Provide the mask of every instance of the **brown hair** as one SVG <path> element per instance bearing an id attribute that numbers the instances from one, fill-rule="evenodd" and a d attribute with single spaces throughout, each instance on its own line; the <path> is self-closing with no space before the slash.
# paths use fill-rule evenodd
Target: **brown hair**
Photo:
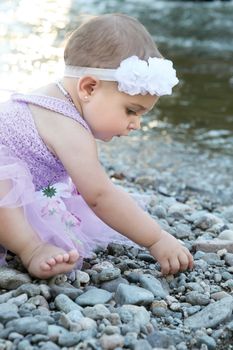
<path id="1" fill-rule="evenodd" d="M 80 66 L 85 67 L 108 68 L 117 68 L 122 60 L 131 56 L 135 55 L 142 59 L 146 60 L 150 57 L 162 57 L 155 44 L 152 37 L 143 25 L 136 19 L 123 14 L 107 14 L 93 17 L 85 22 L 72 33 L 66 45 L 64 53 L 64 58 L 66 65 Z"/>

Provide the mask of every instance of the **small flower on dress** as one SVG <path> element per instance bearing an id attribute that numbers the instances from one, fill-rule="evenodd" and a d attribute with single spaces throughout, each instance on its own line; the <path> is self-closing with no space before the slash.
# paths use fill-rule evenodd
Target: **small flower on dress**
<path id="1" fill-rule="evenodd" d="M 80 222 L 77 218 L 67 211 L 65 212 L 64 212 L 61 218 L 61 221 L 65 224 L 67 228 L 72 228 L 76 226 L 80 226 Z"/>
<path id="2" fill-rule="evenodd" d="M 52 216 L 50 215 L 58 214 L 62 213 L 62 205 L 61 201 L 56 199 L 57 200 L 48 200 L 48 201 L 45 206 L 44 205 L 41 209 L 41 213 L 42 217 L 48 215 Z"/>
<path id="3" fill-rule="evenodd" d="M 54 196 L 55 196 L 57 191 L 55 187 L 48 185 L 47 187 L 42 190 L 43 195 L 48 197 L 50 198 Z"/>

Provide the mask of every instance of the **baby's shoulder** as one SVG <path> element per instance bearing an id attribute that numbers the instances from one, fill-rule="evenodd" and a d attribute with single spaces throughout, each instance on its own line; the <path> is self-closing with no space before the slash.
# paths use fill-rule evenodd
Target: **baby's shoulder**
<path id="1" fill-rule="evenodd" d="M 58 143 L 62 143 L 64 147 L 69 147 L 70 144 L 75 144 L 79 147 L 80 142 L 92 142 L 93 137 L 89 131 L 84 128 L 78 121 L 54 111 L 53 111 L 33 105 L 29 105 L 35 124 L 38 133 L 44 142 L 51 151 L 56 154 L 55 148 Z"/>

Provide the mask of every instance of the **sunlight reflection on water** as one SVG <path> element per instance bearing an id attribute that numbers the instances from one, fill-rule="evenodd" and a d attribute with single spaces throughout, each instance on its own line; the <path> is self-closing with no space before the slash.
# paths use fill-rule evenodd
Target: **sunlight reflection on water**
<path id="1" fill-rule="evenodd" d="M 37 1 L 24 0 L 15 2 L 14 7 L 7 2 L 0 3 L 0 32 L 1 51 L 0 62 L 1 68 L 0 77 L 1 79 L 0 88 L 23 91 L 41 86 L 56 78 L 62 74 L 63 64 L 62 56 L 63 54 L 63 47 L 57 39 L 58 31 L 64 31 L 69 17 L 68 14 L 70 10 L 71 0 L 61 1 L 63 0 L 51 1 Z"/>

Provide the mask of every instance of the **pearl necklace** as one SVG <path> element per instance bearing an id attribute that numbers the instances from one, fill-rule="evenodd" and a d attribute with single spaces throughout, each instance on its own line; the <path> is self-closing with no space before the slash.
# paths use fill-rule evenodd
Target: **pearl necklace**
<path id="1" fill-rule="evenodd" d="M 58 81 L 57 80 L 56 85 L 59 89 L 61 92 L 70 103 L 76 108 L 76 107 L 73 101 L 71 96 L 68 91 L 64 88 L 60 81 Z"/>

